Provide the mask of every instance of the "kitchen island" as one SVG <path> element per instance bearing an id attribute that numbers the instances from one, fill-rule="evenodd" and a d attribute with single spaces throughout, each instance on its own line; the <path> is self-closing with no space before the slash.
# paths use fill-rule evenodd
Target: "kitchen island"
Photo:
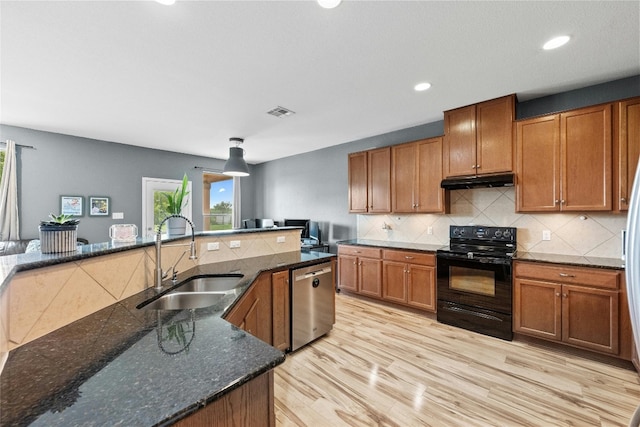
<path id="1" fill-rule="evenodd" d="M 265 387 L 251 388 L 244 397 L 247 403 L 263 401 L 262 407 L 273 414 L 273 400 L 272 369 L 285 360 L 283 353 L 223 319 L 262 271 L 279 271 L 330 260 L 335 255 L 324 253 L 290 251 L 196 266 L 178 275 L 178 284 L 193 275 L 230 274 L 243 275 L 236 286 L 213 306 L 191 310 L 149 310 L 135 308 L 158 293 L 150 287 L 11 350 L 0 376 L 0 425 L 44 425 L 48 426 L 91 425 L 111 425 L 145 426 L 178 424 L 189 417 L 203 413 L 239 390 L 257 381 Z M 223 412 L 251 426 L 252 411 L 239 411 L 234 400 Z"/>

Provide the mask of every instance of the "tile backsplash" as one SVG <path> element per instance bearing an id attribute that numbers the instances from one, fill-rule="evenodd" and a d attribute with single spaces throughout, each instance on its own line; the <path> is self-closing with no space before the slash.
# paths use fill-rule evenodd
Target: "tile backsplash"
<path id="1" fill-rule="evenodd" d="M 621 241 L 621 230 L 626 228 L 626 214 L 587 212 L 523 214 L 515 213 L 515 187 L 504 187 L 502 188 L 485 188 L 469 190 L 454 190 L 450 192 L 450 214 L 412 214 L 358 215 L 357 224 L 357 238 L 388 241 L 446 245 L 449 241 L 449 225 L 470 225 L 470 224 L 514 227 L 518 229 L 517 241 L 519 251 L 595 257 L 620 258 L 622 254 Z M 543 230 L 550 230 L 551 240 L 542 240 Z"/>

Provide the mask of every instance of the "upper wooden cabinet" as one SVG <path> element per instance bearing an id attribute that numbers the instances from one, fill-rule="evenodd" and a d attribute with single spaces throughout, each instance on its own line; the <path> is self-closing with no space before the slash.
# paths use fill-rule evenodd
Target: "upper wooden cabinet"
<path id="1" fill-rule="evenodd" d="M 444 128 L 445 132 L 443 160 L 444 164 L 444 175 L 448 177 L 509 172 L 513 170 L 513 145 L 512 128 L 514 117 L 515 94 L 457 109 L 444 112 Z"/>
<path id="2" fill-rule="evenodd" d="M 378 149 L 349 154 L 349 170 L 348 174 L 349 184 L 349 213 L 389 213 L 391 209 L 391 151 L 390 146 Z"/>
<path id="3" fill-rule="evenodd" d="M 439 187 L 442 179 L 442 136 L 399 145 L 392 147 L 392 211 L 400 213 L 416 213 L 445 212 L 444 190 Z"/>
<path id="4" fill-rule="evenodd" d="M 640 97 L 629 100 L 622 101 L 615 104 L 615 126 L 616 136 L 615 140 L 617 157 L 617 172 L 615 175 L 617 178 L 617 183 L 614 195 L 614 207 L 621 211 L 628 210 L 631 192 L 640 154 Z"/>
<path id="5" fill-rule="evenodd" d="M 612 104 L 608 104 L 516 122 L 516 130 L 517 212 L 543 211 L 604 211 L 612 209 Z"/>

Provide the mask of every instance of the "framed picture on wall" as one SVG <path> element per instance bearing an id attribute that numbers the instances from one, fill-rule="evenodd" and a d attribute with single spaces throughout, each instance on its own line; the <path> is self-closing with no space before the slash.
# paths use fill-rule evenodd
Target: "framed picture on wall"
<path id="1" fill-rule="evenodd" d="M 110 208 L 110 201 L 109 197 L 103 196 L 89 196 L 89 216 L 109 216 Z"/>
<path id="2" fill-rule="evenodd" d="M 84 196 L 71 196 L 61 195 L 60 198 L 60 210 L 61 214 L 73 216 L 84 216 Z"/>

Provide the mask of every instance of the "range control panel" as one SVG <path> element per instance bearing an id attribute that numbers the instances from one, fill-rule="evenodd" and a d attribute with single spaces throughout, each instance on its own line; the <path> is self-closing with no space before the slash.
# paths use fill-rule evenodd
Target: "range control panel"
<path id="1" fill-rule="evenodd" d="M 450 238 L 460 241 L 469 240 L 479 240 L 489 242 L 508 242 L 515 243 L 516 241 L 517 228 L 511 227 L 476 226 L 458 226 L 450 225 Z"/>

